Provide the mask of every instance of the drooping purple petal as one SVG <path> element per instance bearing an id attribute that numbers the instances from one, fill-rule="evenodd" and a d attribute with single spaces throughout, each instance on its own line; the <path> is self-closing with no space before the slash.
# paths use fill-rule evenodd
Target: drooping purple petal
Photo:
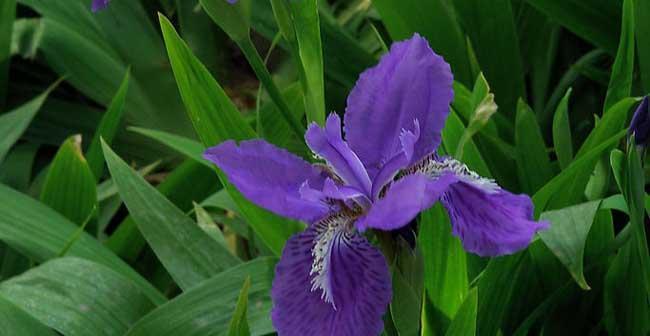
<path id="1" fill-rule="evenodd" d="M 449 111 L 449 105 L 453 98 L 453 77 L 449 65 L 438 55 L 433 52 L 424 38 L 416 34 L 411 39 L 393 44 L 389 53 L 382 58 L 378 65 L 363 73 L 348 98 L 348 104 L 345 116 L 345 131 L 347 141 L 363 162 L 372 179 L 383 165 L 401 150 L 400 135 L 403 129 L 410 129 L 417 119 L 422 132 L 415 146 L 411 163 L 434 151 L 440 142 L 440 134 Z"/>
<path id="2" fill-rule="evenodd" d="M 465 250 L 483 256 L 495 256 L 515 253 L 529 245 L 535 233 L 548 227 L 550 223 L 542 221 L 534 221 L 533 206 L 530 198 L 525 195 L 515 195 L 502 189 L 494 190 L 487 190 L 469 182 L 462 181 L 451 186 L 442 199 L 442 203 L 448 211 L 453 227 L 452 233 L 460 238 Z"/>
<path id="3" fill-rule="evenodd" d="M 96 12 L 105 9 L 108 5 L 110 0 L 93 0 L 91 9 L 92 9 L 93 12 Z"/>
<path id="4" fill-rule="evenodd" d="M 311 186 L 318 190 L 322 189 L 326 175 L 303 160 L 287 151 L 276 147 L 261 140 L 242 141 L 238 147 L 234 141 L 227 141 L 217 146 L 208 149 L 204 154 L 205 158 L 215 163 L 227 176 L 229 180 L 243 195 L 256 204 L 280 215 L 310 222 L 321 218 L 329 211 L 328 207 L 324 204 L 301 198 L 299 191 L 300 187 L 306 182 Z"/>
<path id="5" fill-rule="evenodd" d="M 634 135 L 636 144 L 640 146 L 647 146 L 650 141 L 650 108 L 649 99 L 647 95 L 636 109 L 629 127 L 628 133 L 631 135 Z"/>
<path id="6" fill-rule="evenodd" d="M 417 173 L 412 175 L 405 176 L 392 184 L 387 191 L 385 196 L 374 203 L 367 215 L 356 222 L 357 229 L 364 230 L 368 228 L 372 228 L 386 231 L 399 229 L 410 222 L 414 218 L 422 211 L 427 209 L 433 205 L 451 185 L 457 182 L 456 176 L 452 174 L 445 174 L 436 179 L 432 179 L 422 174 Z"/>
<path id="7" fill-rule="evenodd" d="M 280 336 L 329 336 L 333 335 L 350 336 L 372 336 L 379 335 L 384 327 L 382 317 L 386 310 L 391 297 L 391 284 L 387 264 L 382 254 L 372 246 L 361 235 L 344 236 L 331 245 L 328 276 L 336 309 L 333 304 L 322 299 L 322 290 L 318 289 L 312 291 L 312 277 L 310 273 L 313 261 L 312 250 L 318 237 L 315 227 L 311 227 L 306 231 L 296 235 L 288 240 L 277 268 L 271 294 L 273 300 L 272 321 Z"/>
<path id="8" fill-rule="evenodd" d="M 341 131 L 341 120 L 337 114 L 331 113 L 327 119 L 325 129 L 320 128 L 317 124 L 313 123 L 310 125 L 305 135 L 305 140 L 314 153 L 320 156 L 327 161 L 334 170 L 338 176 L 342 178 L 346 183 L 362 191 L 369 196 L 371 191 L 371 181 L 365 168 L 357 156 L 343 139 Z"/>

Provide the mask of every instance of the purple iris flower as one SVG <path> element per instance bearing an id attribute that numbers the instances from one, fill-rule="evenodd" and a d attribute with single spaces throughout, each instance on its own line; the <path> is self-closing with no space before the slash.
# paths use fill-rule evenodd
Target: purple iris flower
<path id="1" fill-rule="evenodd" d="M 631 121 L 628 132 L 630 135 L 634 135 L 636 144 L 639 146 L 646 147 L 650 141 L 650 108 L 648 100 L 648 96 L 646 96 L 636 110 Z"/>
<path id="2" fill-rule="evenodd" d="M 323 129 L 315 124 L 309 126 L 304 138 L 310 148 L 325 164 L 309 164 L 293 154 L 260 140 L 243 141 L 238 145 L 232 140 L 206 150 L 204 157 L 219 166 L 241 193 L 257 204 L 278 214 L 310 223 L 308 228 L 288 240 L 277 267 L 271 295 L 273 300 L 272 319 L 279 335 L 378 335 L 383 329 L 382 317 L 391 299 L 391 279 L 385 257 L 362 234 L 366 229 L 395 230 L 405 226 L 421 212 L 440 200 L 449 212 L 454 234 L 461 239 L 466 250 L 486 257 L 512 253 L 526 247 L 536 232 L 547 227 L 548 223 L 533 221 L 533 206 L 529 197 L 510 193 L 500 188 L 494 181 L 481 177 L 453 158 L 438 156 L 435 152 L 441 140 L 441 135 L 453 96 L 453 77 L 449 65 L 431 49 L 425 39 L 416 34 L 411 39 L 396 43 L 377 65 L 363 73 L 349 96 L 344 122 L 345 140 L 341 128 L 341 120 L 337 114 L 330 114 Z"/>
<path id="3" fill-rule="evenodd" d="M 105 9 L 108 5 L 110 0 L 93 0 L 92 5 L 92 11 L 95 12 Z"/>

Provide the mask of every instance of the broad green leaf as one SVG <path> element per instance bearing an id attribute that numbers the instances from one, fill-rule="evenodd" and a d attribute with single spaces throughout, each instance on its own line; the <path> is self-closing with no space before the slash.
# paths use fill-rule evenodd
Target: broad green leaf
<path id="1" fill-rule="evenodd" d="M 228 333 L 228 336 L 250 336 L 250 331 L 248 325 L 247 319 L 248 299 L 248 294 L 251 284 L 250 277 L 247 277 L 239 294 L 235 311 L 230 322 Z"/>
<path id="2" fill-rule="evenodd" d="M 440 0 L 428 1 L 408 0 L 404 1 L 376 0 L 372 2 L 379 13 L 384 24 L 393 40 L 397 41 L 409 38 L 416 32 L 423 35 L 429 42 L 434 50 L 445 58 L 450 64 L 455 78 L 466 85 L 470 85 L 473 79 L 470 71 L 466 39 L 456 19 L 456 14 L 452 6 L 448 6 L 445 2 Z"/>
<path id="3" fill-rule="evenodd" d="M 219 186 L 219 182 L 213 171 L 207 168 L 203 164 L 198 163 L 193 160 L 187 160 L 175 169 L 157 186 L 157 190 L 183 211 L 191 211 L 194 201 L 198 200 L 202 200 L 216 192 Z M 110 249 L 114 251 L 123 258 L 130 261 L 135 261 L 146 244 L 132 216 L 128 216 L 125 220 L 120 223 L 116 231 L 111 235 L 106 244 Z"/>
<path id="4" fill-rule="evenodd" d="M 611 54 L 615 53 L 619 35 L 620 23 L 620 1 L 600 0 L 594 0 L 586 2 L 582 0 L 530 0 L 526 1 L 558 23 L 579 36 L 606 50 Z"/>
<path id="5" fill-rule="evenodd" d="M 104 170 L 104 160 L 102 152 L 100 139 L 104 139 L 107 144 L 111 145 L 117 133 L 122 117 L 129 85 L 130 72 L 128 69 L 121 84 L 96 130 L 91 143 L 86 154 L 87 160 L 96 181 L 102 177 Z"/>
<path id="6" fill-rule="evenodd" d="M 0 284 L 0 295 L 43 323 L 65 335 L 122 335 L 137 321 L 156 306 L 127 278 L 103 265 L 79 258 L 68 257 L 50 261 L 23 274 Z"/>
<path id="7" fill-rule="evenodd" d="M 534 112 L 530 108 L 526 103 L 520 100 L 518 106 L 515 127 L 515 138 L 517 157 L 517 170 L 523 191 L 530 195 L 534 193 L 553 177 L 553 170 L 546 150 L 546 146 Z"/>
<path id="8" fill-rule="evenodd" d="M 211 146 L 230 139 L 241 140 L 255 137 L 255 133 L 245 121 L 221 88 L 202 65 L 197 61 L 177 34 L 169 21 L 165 17 L 160 17 L 161 26 L 170 58 L 184 102 L 198 134 L 205 146 Z M 303 227 L 300 223 L 286 220 L 254 205 L 244 198 L 232 185 L 225 183 L 227 179 L 222 173 L 218 172 L 220 179 L 241 210 L 242 214 L 265 244 L 277 255 L 279 255 L 286 239 Z"/>
<path id="9" fill-rule="evenodd" d="M 77 232 L 78 226 L 50 208 L 23 194 L 0 184 L 0 239 L 37 261 L 43 262 L 58 256 Z M 167 300 L 155 288 L 115 255 L 86 233 L 82 232 L 68 251 L 66 255 L 87 259 L 102 264 L 127 277 L 135 284 L 157 305 Z"/>
<path id="10" fill-rule="evenodd" d="M 636 33 L 636 41 L 637 51 L 639 56 L 638 60 L 643 87 L 645 92 L 650 92 L 650 1 L 646 0 L 635 0 L 635 11 L 634 13 Z"/>
<path id="11" fill-rule="evenodd" d="M 458 238 L 452 235 L 449 219 L 442 205 L 437 205 L 422 213 L 420 217 L 418 240 L 418 245 L 422 252 L 424 260 L 424 275 L 426 298 L 434 309 L 427 310 L 428 320 L 432 322 L 431 327 L 435 329 L 436 334 L 443 334 L 449 322 L 453 319 L 467 294 L 469 285 L 467 265 L 467 256 Z"/>
<path id="12" fill-rule="evenodd" d="M 539 235 L 546 245 L 565 266 L 571 275 L 584 291 L 590 289 L 584 277 L 583 266 L 584 253 L 586 240 L 600 205 L 601 201 L 595 201 L 558 210 L 543 213 L 540 219 L 549 221 L 551 224 L 550 228 L 539 232 Z"/>
<path id="13" fill-rule="evenodd" d="M 554 114 L 552 130 L 553 130 L 553 142 L 560 167 L 563 169 L 569 165 L 573 159 L 573 146 L 569 116 L 569 99 L 573 89 L 569 89 L 566 94 L 560 102 Z"/>
<path id="14" fill-rule="evenodd" d="M 62 144 L 48 170 L 46 178 L 41 191 L 40 201 L 57 211 L 74 223 L 80 226 L 85 225 L 91 218 L 97 207 L 97 194 L 95 178 L 81 150 L 81 136 L 77 135 L 69 138 Z"/>
<path id="15" fill-rule="evenodd" d="M 130 127 L 129 130 L 153 139 L 196 161 L 197 162 L 203 164 L 207 167 L 212 168 L 213 164 L 206 160 L 202 157 L 205 147 L 198 141 L 162 131 L 134 127 Z"/>
<path id="16" fill-rule="evenodd" d="M 646 280 L 639 270 L 642 266 L 634 241 L 631 241 L 619 250 L 618 254 L 613 260 L 605 278 L 604 295 L 604 321 L 610 335 L 647 335 L 650 330 L 650 311 L 647 297 L 644 293 Z"/>
<path id="17" fill-rule="evenodd" d="M 623 11 L 621 31 L 616 57 L 613 65 L 604 105 L 604 111 L 608 111 L 614 104 L 631 95 L 632 84 L 634 73 L 635 49 L 635 9 L 634 0 L 623 0 Z M 635 0 L 639 2 L 644 0 Z"/>
<path id="18" fill-rule="evenodd" d="M 186 290 L 197 285 L 201 282 L 218 273 L 239 263 L 228 251 L 211 238 L 170 201 L 135 172 L 112 151 L 107 145 L 103 142 L 104 156 L 112 176 L 120 192 L 121 197 L 138 225 L 138 227 L 160 260 L 181 288 Z"/>
<path id="19" fill-rule="evenodd" d="M 0 115 L 0 133 L 1 137 L 0 142 L 0 164 L 11 148 L 19 139 L 43 104 L 50 92 L 55 88 L 58 82 L 54 84 L 42 94 L 34 98 L 28 102 L 4 114 Z"/>
<path id="20" fill-rule="evenodd" d="M 270 316 L 271 303 L 270 296 L 270 291 L 274 268 L 277 258 L 260 258 L 232 268 L 220 274 L 185 292 L 166 304 L 153 311 L 138 322 L 126 335 L 131 336 L 147 336 L 151 335 L 164 336 L 178 335 L 179 330 L 185 336 L 226 335 L 233 309 L 236 305 L 239 290 L 246 278 L 250 278 L 251 282 L 248 307 L 248 319 L 251 335 L 260 336 L 273 332 Z"/>
<path id="21" fill-rule="evenodd" d="M 525 97 L 523 69 L 511 2 L 506 0 L 497 0 L 488 2 L 479 0 L 461 0 L 452 2 L 458 14 L 458 19 L 468 36 L 481 69 L 484 73 L 495 94 L 496 100 L 503 114 L 513 121 L 518 98 Z"/>
<path id="22" fill-rule="evenodd" d="M 54 331 L 48 328 L 43 324 L 12 303 L 1 296 L 0 297 L 0 330 L 6 335 L 31 335 L 54 336 L 58 335 Z"/>
<path id="23" fill-rule="evenodd" d="M 12 32 L 16 11 L 16 0 L 2 0 L 0 3 L 0 111 L 2 111 L 7 97 L 9 68 L 11 52 L 12 38 Z"/>
<path id="24" fill-rule="evenodd" d="M 476 327 L 478 303 L 478 290 L 475 288 L 469 292 L 455 316 L 445 335 L 448 336 L 467 336 L 476 335 Z"/>

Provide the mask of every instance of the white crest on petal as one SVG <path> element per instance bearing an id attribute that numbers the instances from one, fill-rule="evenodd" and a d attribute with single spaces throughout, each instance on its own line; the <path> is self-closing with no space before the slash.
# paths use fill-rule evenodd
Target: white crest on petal
<path id="1" fill-rule="evenodd" d="M 330 255 L 333 246 L 342 240 L 348 240 L 352 231 L 352 225 L 353 218 L 347 214 L 343 213 L 337 213 L 326 218 L 314 224 L 318 235 L 315 241 L 315 244 L 312 250 L 313 261 L 310 273 L 312 286 L 311 291 L 322 290 L 321 299 L 328 303 L 331 303 L 336 310 L 336 306 L 333 297 L 329 280 L 328 272 L 330 271 Z"/>
<path id="2" fill-rule="evenodd" d="M 418 163 L 404 171 L 401 176 L 416 173 L 421 173 L 431 177 L 436 178 L 446 173 L 452 173 L 464 182 L 471 184 L 489 193 L 498 191 L 502 188 L 492 179 L 486 178 L 481 176 L 467 167 L 465 164 L 453 158 L 449 157 L 438 158 L 434 155 L 429 155 Z"/>

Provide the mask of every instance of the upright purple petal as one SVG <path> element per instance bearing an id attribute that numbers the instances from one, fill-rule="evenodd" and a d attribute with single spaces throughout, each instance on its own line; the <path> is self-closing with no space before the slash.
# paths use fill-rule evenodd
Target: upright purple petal
<path id="1" fill-rule="evenodd" d="M 636 144 L 640 146 L 647 146 L 650 141 L 650 108 L 649 99 L 647 95 L 636 109 L 629 127 L 628 133 L 631 135 L 634 135 Z"/>
<path id="2" fill-rule="evenodd" d="M 470 182 L 463 181 L 453 185 L 443 197 L 442 202 L 450 216 L 453 228 L 453 234 L 460 238 L 466 250 L 482 256 L 495 256 L 514 253 L 528 246 L 536 232 L 547 228 L 550 223 L 542 221 L 534 221 L 533 205 L 529 197 L 525 195 L 515 195 L 502 189 L 494 190 L 487 190 Z"/>
<path id="3" fill-rule="evenodd" d="M 404 177 L 393 183 L 387 191 L 385 196 L 378 201 L 375 202 L 366 216 L 358 220 L 356 224 L 357 229 L 362 230 L 369 228 L 379 229 L 384 231 L 395 230 L 400 228 L 407 224 L 413 219 L 422 211 L 427 209 L 433 205 L 451 185 L 457 182 L 456 176 L 452 174 L 445 174 L 436 179 L 432 179 L 422 174 L 412 174 Z"/>
<path id="4" fill-rule="evenodd" d="M 411 163 L 434 151 L 440 142 L 441 134 L 453 96 L 453 76 L 449 65 L 438 55 L 433 52 L 424 38 L 416 34 L 411 39 L 393 44 L 389 53 L 382 58 L 378 65 L 363 73 L 348 98 L 345 119 L 345 131 L 347 141 L 360 158 L 372 178 L 386 162 L 401 150 L 400 135 L 403 129 L 411 129 L 415 120 L 419 121 L 421 134 L 415 146 Z"/>
<path id="5" fill-rule="evenodd" d="M 226 174 L 230 182 L 247 198 L 258 205 L 283 216 L 311 222 L 324 216 L 329 210 L 327 206 L 321 203 L 302 198 L 299 192 L 301 186 L 306 182 L 316 189 L 321 190 L 326 176 L 317 168 L 285 150 L 276 147 L 261 140 L 242 141 L 238 147 L 234 141 L 227 141 L 206 151 L 204 157 L 213 162 Z"/>
<path id="6" fill-rule="evenodd" d="M 93 12 L 96 12 L 105 9 L 108 5 L 110 0 L 93 0 L 91 9 L 92 9 Z"/>
<path id="7" fill-rule="evenodd" d="M 357 156 L 343 139 L 341 131 L 341 120 L 337 114 L 333 113 L 328 116 L 324 130 L 314 123 L 310 125 L 305 135 L 305 140 L 314 153 L 326 160 L 336 173 L 340 177 L 348 184 L 362 191 L 369 196 L 371 191 L 371 181 L 365 168 Z"/>
<path id="8" fill-rule="evenodd" d="M 329 264 L 329 283 L 332 290 L 334 304 L 326 302 L 322 297 L 323 293 L 320 289 L 312 290 L 312 277 L 311 272 L 313 260 L 312 250 L 319 235 L 313 226 L 289 239 L 277 267 L 271 295 L 273 300 L 272 321 L 280 336 L 375 336 L 380 334 L 383 328 L 382 317 L 386 310 L 391 297 L 391 283 L 387 265 L 383 255 L 358 234 L 351 234 L 342 238 L 331 246 Z"/>

